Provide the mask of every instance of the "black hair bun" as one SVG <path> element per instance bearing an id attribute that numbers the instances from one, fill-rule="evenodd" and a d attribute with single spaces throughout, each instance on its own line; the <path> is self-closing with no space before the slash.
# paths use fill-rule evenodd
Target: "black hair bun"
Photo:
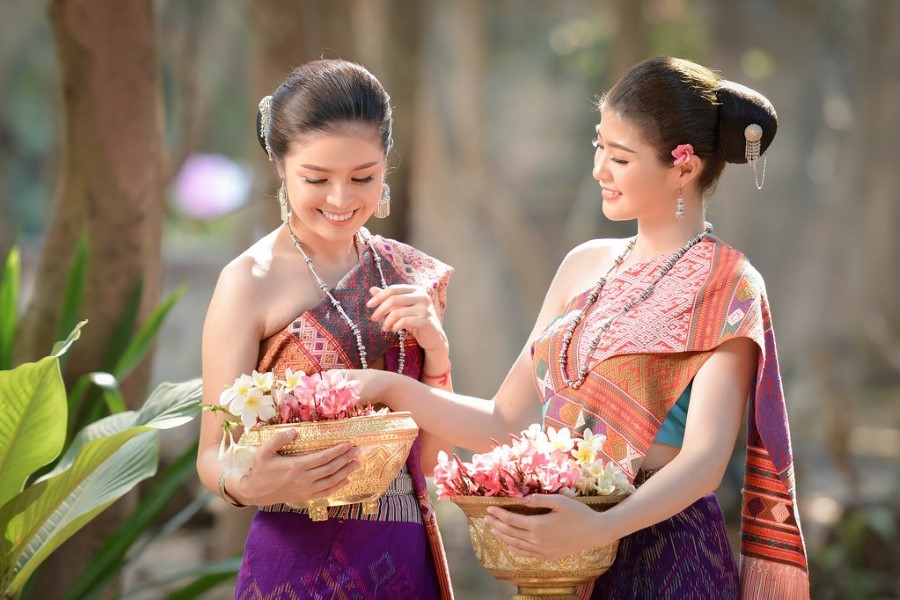
<path id="1" fill-rule="evenodd" d="M 777 130 L 777 115 L 771 102 L 761 94 L 750 88 L 727 80 L 722 80 L 716 90 L 717 99 L 719 103 L 718 152 L 728 163 L 746 163 L 745 150 L 745 129 L 750 125 L 756 124 L 762 128 L 762 133 L 760 154 L 764 153 L 773 140 Z"/>

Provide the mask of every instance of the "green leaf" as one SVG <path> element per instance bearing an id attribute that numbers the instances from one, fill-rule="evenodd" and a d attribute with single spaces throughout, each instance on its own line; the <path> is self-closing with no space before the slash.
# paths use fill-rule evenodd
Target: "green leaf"
<path id="1" fill-rule="evenodd" d="M 120 380 L 124 380 L 141 361 L 151 346 L 168 313 L 185 292 L 185 286 L 179 286 L 166 300 L 153 311 L 119 357 L 111 371 Z"/>
<path id="2" fill-rule="evenodd" d="M 7 523 L 5 537 L 12 541 L 11 550 L 4 559 L 15 565 L 16 574 L 9 588 L 3 591 L 14 595 L 20 591 L 36 568 L 66 540 L 142 480 L 153 475 L 156 471 L 159 445 L 157 432 L 143 427 L 135 427 L 114 436 L 92 440 L 84 446 L 70 468 L 31 486 L 0 509 L 0 523 Z"/>
<path id="3" fill-rule="evenodd" d="M 75 325 L 64 341 L 56 342 L 53 347 L 51 352 L 51 356 L 59 358 L 66 354 L 71 345 L 78 339 L 80 338 L 81 330 L 88 322 L 88 320 L 83 320 Z"/>
<path id="4" fill-rule="evenodd" d="M 216 569 L 208 569 L 206 573 L 198 577 L 182 588 L 173 592 L 166 597 L 167 600 L 192 600 L 198 598 L 202 594 L 219 586 L 231 580 L 235 579 L 240 569 L 241 559 L 232 559 L 229 561 L 214 565 Z"/>
<path id="5" fill-rule="evenodd" d="M 194 477 L 197 445 L 193 444 L 160 475 L 154 478 L 152 486 L 142 491 L 140 504 L 127 520 L 123 522 L 117 531 L 106 539 L 103 545 L 94 555 L 89 566 L 68 593 L 67 598 L 80 599 L 97 596 L 108 583 L 120 572 L 126 560 L 126 555 L 138 539 L 145 535 L 187 481 Z"/>
<path id="6" fill-rule="evenodd" d="M 14 341 L 18 323 L 18 301 L 21 276 L 21 259 L 19 247 L 14 244 L 7 254 L 0 280 L 0 369 L 8 369 L 12 367 Z"/>
<path id="7" fill-rule="evenodd" d="M 74 438 L 63 456 L 49 475 L 56 473 L 68 468 L 83 445 L 94 439 L 115 434 L 134 426 L 147 426 L 156 429 L 168 429 L 185 423 L 196 417 L 199 412 L 199 399 L 202 393 L 202 380 L 197 378 L 179 383 L 164 382 L 157 386 L 139 411 L 127 411 L 102 418 L 82 428 Z"/>
<path id="8" fill-rule="evenodd" d="M 86 235 L 81 235 L 71 265 L 64 290 L 59 323 L 57 339 L 61 339 L 76 326 L 80 317 L 81 307 L 83 301 L 87 275 L 88 255 L 88 239 Z"/>
<path id="9" fill-rule="evenodd" d="M 125 412 L 127 409 L 124 398 L 121 393 L 118 380 L 112 374 L 104 372 L 93 372 L 89 374 L 89 378 L 92 383 L 102 390 L 105 403 L 110 414 Z"/>
<path id="10" fill-rule="evenodd" d="M 143 292 L 143 279 L 139 279 L 134 286 L 113 331 L 107 346 L 107 353 L 102 363 L 103 368 L 116 374 L 116 365 L 132 340 L 135 330 Z"/>
<path id="11" fill-rule="evenodd" d="M 27 480 L 37 469 L 49 463 L 60 454 L 65 440 L 66 424 L 65 419 L 66 411 L 65 390 L 57 357 L 50 356 L 35 363 L 25 363 L 12 370 L 0 372 L 0 406 L 2 410 L 0 421 L 0 507 L 21 491 Z"/>
<path id="12" fill-rule="evenodd" d="M 202 398 L 202 378 L 197 378 L 178 383 L 164 382 L 158 385 L 150 395 L 138 413 L 136 424 L 146 425 L 159 429 L 167 429 L 181 425 L 195 418 L 200 412 L 200 402 Z"/>
<path id="13" fill-rule="evenodd" d="M 66 449 L 64 454 L 49 473 L 45 474 L 41 479 L 51 477 L 69 468 L 74 462 L 81 449 L 90 441 L 115 435 L 135 426 L 137 413 L 133 411 L 126 412 L 109 416 L 91 423 L 80 430 Z"/>

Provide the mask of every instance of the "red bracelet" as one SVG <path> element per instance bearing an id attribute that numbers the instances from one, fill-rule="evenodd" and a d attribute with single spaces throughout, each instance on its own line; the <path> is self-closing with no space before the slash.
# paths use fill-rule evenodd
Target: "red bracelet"
<path id="1" fill-rule="evenodd" d="M 446 371 L 438 375 L 430 375 L 422 371 L 422 380 L 426 379 L 435 380 L 437 384 L 443 386 L 447 385 L 452 369 L 452 364 L 448 361 L 448 367 Z"/>

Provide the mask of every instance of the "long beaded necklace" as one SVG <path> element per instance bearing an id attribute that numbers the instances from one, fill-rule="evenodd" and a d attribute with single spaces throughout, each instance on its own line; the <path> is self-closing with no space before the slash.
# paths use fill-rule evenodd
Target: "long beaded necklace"
<path id="1" fill-rule="evenodd" d="M 706 223 L 705 229 L 669 256 L 654 279 L 640 294 L 636 299 L 628 301 L 619 312 L 610 317 L 602 324 L 598 333 L 592 341 L 586 354 L 584 363 L 579 370 L 577 379 L 569 379 L 568 374 L 568 350 L 576 328 L 583 319 L 587 311 L 599 298 L 600 293 L 613 271 L 623 262 L 635 245 L 636 238 L 631 239 L 623 252 L 615 259 L 613 264 L 607 272 L 597 282 L 588 296 L 588 300 L 584 307 L 577 312 L 564 333 L 559 358 L 559 362 L 564 381 L 569 388 L 577 389 L 583 384 L 589 371 L 589 360 L 599 345 L 602 337 L 610 328 L 613 322 L 650 296 L 659 282 L 689 250 L 712 232 L 712 227 L 711 223 Z"/>
<path id="2" fill-rule="evenodd" d="M 341 304 L 330 291 L 327 285 L 316 272 L 311 259 L 300 243 L 289 224 L 286 224 L 289 235 L 294 245 L 304 258 L 321 291 L 327 296 L 334 307 L 349 326 L 355 337 L 363 370 L 368 368 L 366 347 L 363 342 L 361 332 L 358 325 L 348 316 Z M 382 288 L 386 288 L 387 284 L 382 267 L 381 258 L 377 252 L 370 237 L 363 238 L 362 234 L 358 233 L 359 237 L 371 250 L 374 262 L 380 277 Z M 405 366 L 405 348 L 406 334 L 405 330 L 400 330 L 398 334 L 399 344 L 399 352 L 397 372 L 402 374 Z"/>

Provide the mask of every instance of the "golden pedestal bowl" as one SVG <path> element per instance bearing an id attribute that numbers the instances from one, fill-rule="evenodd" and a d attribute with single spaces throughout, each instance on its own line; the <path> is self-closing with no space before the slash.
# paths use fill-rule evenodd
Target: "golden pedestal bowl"
<path id="1" fill-rule="evenodd" d="M 550 509 L 528 507 L 518 498 L 471 496 L 457 496 L 450 499 L 466 513 L 469 528 L 470 538 L 475 555 L 481 565 L 495 578 L 518 587 L 514 600 L 578 599 L 576 586 L 589 582 L 606 572 L 613 564 L 618 546 L 618 540 L 609 545 L 572 554 L 557 560 L 547 560 L 524 557 L 513 552 L 510 547 L 492 534 L 484 519 L 488 506 L 497 506 L 521 514 L 546 514 Z M 579 496 L 574 499 L 586 504 L 596 511 L 606 510 L 626 498 L 627 493 L 607 496 Z"/>
<path id="2" fill-rule="evenodd" d="M 349 483 L 330 496 L 286 504 L 294 508 L 307 509 L 312 521 L 322 521 L 328 518 L 327 507 L 361 503 L 363 513 L 368 515 L 376 513 L 378 500 L 402 469 L 418 433 L 418 427 L 409 412 L 391 412 L 386 414 L 354 417 L 344 419 L 261 426 L 245 430 L 239 441 L 240 445 L 259 446 L 285 430 L 297 431 L 295 439 L 281 449 L 279 454 L 293 456 L 306 454 L 321 450 L 346 442 L 360 448 L 362 454 L 357 458 L 361 466 L 349 476 Z"/>

